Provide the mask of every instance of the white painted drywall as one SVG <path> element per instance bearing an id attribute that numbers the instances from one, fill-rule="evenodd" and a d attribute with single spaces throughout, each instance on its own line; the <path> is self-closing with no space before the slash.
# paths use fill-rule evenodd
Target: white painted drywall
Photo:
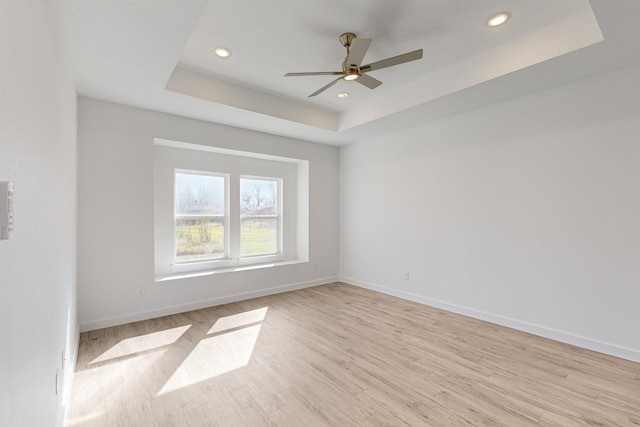
<path id="1" fill-rule="evenodd" d="M 295 140 L 84 98 L 79 98 L 78 234 L 78 275 L 79 321 L 83 331 L 231 301 L 329 282 L 338 278 L 338 150 L 334 147 Z M 175 280 L 154 282 L 154 138 L 177 141 L 300 159 L 309 161 L 309 262 L 283 266 Z M 140 286 L 145 286 L 145 297 L 135 296 Z"/>
<path id="2" fill-rule="evenodd" d="M 341 280 L 631 359 L 640 362 L 640 226 L 640 65 L 578 82 L 342 148 L 340 152 L 340 226 Z"/>
<path id="3" fill-rule="evenodd" d="M 76 95 L 68 53 L 65 48 L 64 28 L 57 14 L 56 1 L 36 1 L 0 1 L 0 176 L 0 180 L 13 182 L 15 186 L 15 230 L 8 240 L 0 241 L 0 426 L 61 426 L 63 422 L 77 346 L 76 293 Z M 60 373 L 61 388 L 56 396 L 56 370 Z M 61 359 L 64 350 L 67 361 Z"/>

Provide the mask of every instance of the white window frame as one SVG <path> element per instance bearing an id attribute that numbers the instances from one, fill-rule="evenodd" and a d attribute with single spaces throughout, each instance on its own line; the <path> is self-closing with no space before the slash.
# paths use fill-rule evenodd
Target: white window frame
<path id="1" fill-rule="evenodd" d="M 283 178 L 277 177 L 270 177 L 254 175 L 245 175 L 243 174 L 238 177 L 238 185 L 244 179 L 250 179 L 270 181 L 275 181 L 278 187 L 277 196 L 277 215 L 242 215 L 240 204 L 238 207 L 238 220 L 241 226 L 242 219 L 249 218 L 277 218 L 278 233 L 277 240 L 277 249 L 275 253 L 249 255 L 239 256 L 238 265 L 244 265 L 258 263 L 278 262 L 284 260 L 283 247 L 283 236 L 284 232 L 283 225 L 283 208 L 284 182 Z M 241 251 L 241 237 L 240 235 L 238 241 L 239 249 L 239 254 Z M 240 192 L 240 184 L 239 189 Z"/>
<path id="2" fill-rule="evenodd" d="M 230 208 L 229 197 L 230 175 L 225 173 L 206 171 L 175 168 L 173 174 L 173 244 L 173 259 L 172 270 L 175 272 L 181 272 L 190 271 L 195 268 L 199 269 L 204 268 L 219 268 L 228 267 L 232 265 L 230 254 Z M 175 207 L 177 199 L 176 174 L 200 175 L 220 177 L 224 179 L 223 211 L 223 215 L 180 215 L 184 218 L 222 218 L 224 231 L 224 252 L 222 257 L 193 260 L 177 260 L 177 238 L 176 221 L 178 218 Z"/>
<path id="3" fill-rule="evenodd" d="M 174 257 L 172 267 L 172 272 L 179 273 L 205 269 L 216 269 L 257 264 L 262 264 L 279 262 L 285 259 L 283 252 L 283 197 L 284 179 L 280 177 L 268 177 L 256 175 L 245 175 L 241 174 L 236 176 L 219 172 L 183 169 L 174 169 L 173 192 L 174 192 L 173 249 Z M 176 199 L 176 175 L 179 173 L 197 175 L 215 176 L 224 177 L 224 216 L 209 215 L 205 217 L 223 218 L 225 235 L 224 244 L 224 256 L 220 258 L 177 261 L 176 256 L 177 251 L 175 203 Z M 277 204 L 278 216 L 249 216 L 256 218 L 261 217 L 278 218 L 278 237 L 276 253 L 249 255 L 241 256 L 241 221 L 248 216 L 241 215 L 240 194 L 240 183 L 242 179 L 250 179 L 269 180 L 277 182 L 278 187 L 277 198 Z M 238 203 L 230 203 L 232 186 L 237 188 Z"/>

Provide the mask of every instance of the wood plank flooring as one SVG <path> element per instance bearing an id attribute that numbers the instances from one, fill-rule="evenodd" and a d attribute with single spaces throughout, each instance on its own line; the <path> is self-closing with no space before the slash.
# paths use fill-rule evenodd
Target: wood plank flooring
<path id="1" fill-rule="evenodd" d="M 522 426 L 617 426 L 640 425 L 640 364 L 630 362 L 341 283 L 325 285 L 81 334 L 68 426 L 457 426 L 461 425 Z"/>

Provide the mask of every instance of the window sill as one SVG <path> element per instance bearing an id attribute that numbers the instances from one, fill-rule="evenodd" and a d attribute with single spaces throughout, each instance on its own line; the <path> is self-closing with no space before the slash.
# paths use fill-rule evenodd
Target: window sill
<path id="1" fill-rule="evenodd" d="M 223 268 L 212 270 L 207 270 L 159 276 L 155 276 L 155 282 L 160 282 L 208 276 L 226 273 L 231 273 L 268 268 L 305 263 L 309 261 L 299 260 L 293 260 L 291 261 L 282 261 L 260 264 L 255 264 L 240 266 L 236 266 L 229 268 Z"/>

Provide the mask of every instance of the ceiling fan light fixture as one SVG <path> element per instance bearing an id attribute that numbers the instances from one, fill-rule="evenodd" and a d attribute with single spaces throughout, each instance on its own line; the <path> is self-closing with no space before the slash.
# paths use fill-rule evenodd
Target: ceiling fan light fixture
<path id="1" fill-rule="evenodd" d="M 504 11 L 506 12 L 501 12 L 493 16 L 487 21 L 487 25 L 491 27 L 494 27 L 499 26 L 503 24 L 511 17 L 511 13 Z"/>
<path id="2" fill-rule="evenodd" d="M 218 56 L 222 58 L 226 58 L 230 56 L 231 55 L 231 51 L 228 49 L 223 47 L 219 47 L 219 48 L 214 49 L 214 53 Z"/>
<path id="3" fill-rule="evenodd" d="M 353 71 L 349 72 L 342 78 L 347 81 L 351 81 L 355 80 L 359 77 L 359 73 L 356 71 Z"/>

